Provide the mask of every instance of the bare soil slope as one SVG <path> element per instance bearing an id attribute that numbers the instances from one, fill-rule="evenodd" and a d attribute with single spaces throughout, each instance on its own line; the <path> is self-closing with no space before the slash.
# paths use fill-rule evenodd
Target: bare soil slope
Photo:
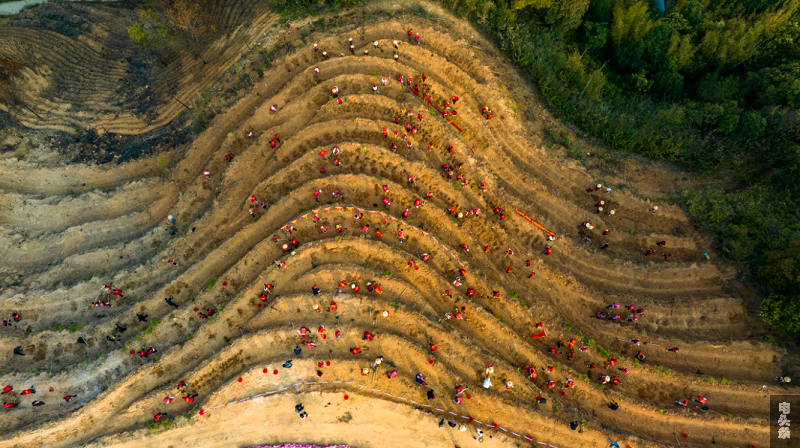
<path id="1" fill-rule="evenodd" d="M 20 313 L 21 322 L 0 328 L 1 384 L 15 387 L 1 399 L 20 406 L 5 410 L 0 429 L 7 446 L 76 446 L 93 441 L 104 446 L 243 446 L 287 441 L 365 447 L 466 446 L 481 428 L 488 446 L 605 447 L 609 438 L 634 447 L 699 446 L 768 445 L 768 395 L 781 390 L 761 387 L 789 368 L 783 350 L 751 339 L 767 330 L 748 310 L 754 293 L 737 281 L 735 268 L 718 261 L 707 237 L 692 227 L 682 209 L 662 199 L 696 180 L 672 167 L 646 164 L 586 143 L 586 161 L 581 164 L 548 139 L 546 131 L 569 132 L 542 108 L 535 93 L 475 29 L 430 4 L 410 5 L 432 19 L 408 14 L 408 4 L 378 3 L 327 18 L 324 30 L 303 19 L 280 29 L 278 40 L 293 43 L 240 101 L 218 116 L 187 146 L 112 167 L 73 164 L 60 168 L 7 158 L 0 166 L 2 189 L 0 264 L 7 282 L 0 296 L 2 314 Z M 115 83 L 114 63 L 99 52 L 84 61 L 106 67 L 84 124 L 119 133 L 143 133 L 168 123 L 179 111 L 174 104 L 160 104 L 149 123 L 132 114 L 106 114 Z M 219 66 L 195 78 L 185 57 L 166 68 L 178 94 L 191 100 L 228 68 L 240 50 L 218 43 Z M 31 128 L 74 125 L 67 95 L 47 94 L 57 76 L 29 73 L 42 82 L 42 120 L 21 116 Z M 255 8 L 248 33 L 278 19 Z M 554 241 L 515 212 L 518 208 L 556 235 Z M 467 425 L 466 431 L 436 426 L 441 419 Z M 291 410 L 302 402 L 311 416 L 303 421 Z M 492 387 L 482 388 L 487 364 L 493 364 Z M 222 2 L 220 8 L 244 8 L 248 2 Z M 603 375 L 615 376 L 621 384 L 600 384 Z M 691 399 L 699 395 L 708 399 L 708 411 Z M 230 15 L 230 29 L 236 29 L 242 13 Z M 455 404 L 456 386 L 467 387 Z M 33 384 L 36 395 L 20 394 Z M 618 401 L 618 412 L 605 404 Z"/>

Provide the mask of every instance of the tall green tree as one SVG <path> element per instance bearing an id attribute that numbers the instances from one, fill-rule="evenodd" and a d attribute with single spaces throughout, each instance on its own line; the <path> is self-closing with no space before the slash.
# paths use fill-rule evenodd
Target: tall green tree
<path id="1" fill-rule="evenodd" d="M 643 1 L 639 0 L 627 7 L 621 2 L 617 3 L 613 10 L 612 35 L 615 44 L 619 44 L 624 41 L 631 40 L 639 40 L 646 36 L 654 27 L 654 23 L 648 16 L 649 5 Z"/>
<path id="2" fill-rule="evenodd" d="M 154 9 L 136 9 L 139 20 L 127 28 L 127 32 L 134 43 L 143 47 L 153 50 L 159 50 L 165 47 L 168 43 L 167 27 L 162 17 Z"/>

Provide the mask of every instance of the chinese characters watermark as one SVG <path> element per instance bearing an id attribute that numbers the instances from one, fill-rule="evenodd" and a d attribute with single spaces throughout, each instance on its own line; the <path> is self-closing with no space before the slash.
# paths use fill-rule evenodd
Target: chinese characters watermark
<path id="1" fill-rule="evenodd" d="M 780 447 L 793 448 L 800 447 L 800 433 L 795 434 L 792 438 L 791 423 L 791 414 L 793 409 L 796 413 L 800 413 L 800 395 L 770 395 L 770 448 L 776 448 Z"/>
<path id="2" fill-rule="evenodd" d="M 790 413 L 791 407 L 791 403 L 787 402 L 780 402 L 778 408 L 779 413 L 778 424 L 779 425 L 778 432 L 778 438 L 783 440 L 791 438 L 790 427 L 790 421 L 788 417 Z"/>

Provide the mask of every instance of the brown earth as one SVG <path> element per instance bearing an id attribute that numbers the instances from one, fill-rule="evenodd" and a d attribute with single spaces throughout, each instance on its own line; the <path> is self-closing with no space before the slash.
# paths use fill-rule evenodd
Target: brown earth
<path id="1" fill-rule="evenodd" d="M 0 162 L 2 313 L 20 312 L 22 322 L 0 329 L 1 382 L 15 387 L 3 400 L 22 404 L 5 412 L 0 427 L 7 446 L 73 446 L 93 442 L 105 446 L 239 446 L 284 442 L 347 444 L 358 447 L 467 445 L 479 426 L 489 447 L 543 442 L 558 447 L 604 447 L 608 438 L 633 447 L 654 446 L 689 446 L 767 446 L 769 394 L 784 392 L 771 381 L 795 366 L 785 349 L 754 339 L 771 331 L 752 313 L 758 298 L 735 267 L 719 259 L 708 235 L 694 228 L 681 208 L 670 203 L 680 189 L 708 182 L 673 167 L 654 164 L 581 140 L 548 113 L 534 90 L 478 31 L 431 4 L 382 2 L 324 17 L 331 26 L 319 28 L 314 17 L 271 28 L 270 42 L 293 42 L 258 82 L 214 118 L 190 144 L 117 165 L 58 164 L 43 153 L 39 160 L 7 158 Z M 17 116 L 26 127 L 59 129 L 77 124 L 64 105 L 109 96 L 114 64 L 99 57 L 73 68 L 75 75 L 107 68 L 95 90 L 67 98 L 40 90 L 42 120 Z M 215 65 L 201 70 L 188 60 L 166 68 L 187 103 L 206 91 L 242 54 L 223 40 L 213 46 Z M 175 104 L 161 104 L 149 124 L 132 115 L 113 116 L 97 105 L 80 123 L 118 133 L 143 134 L 170 124 L 180 111 Z M 253 41 L 280 18 L 249 3 L 221 2 L 220 13 L 230 18 L 226 38 Z M 422 81 L 440 110 L 449 96 L 458 95 L 452 126 L 396 78 L 400 75 Z M 546 131 L 569 134 L 586 152 L 582 163 L 548 139 Z M 392 134 L 408 121 L 419 128 L 411 148 Z M 557 234 L 554 242 L 513 212 L 517 207 Z M 620 322 L 593 317 L 611 302 L 620 303 Z M 445 176 L 441 164 L 459 165 L 467 186 Z M 37 409 L 20 392 L 31 384 L 46 405 Z M 429 401 L 413 377 L 422 372 L 438 399 Z M 436 427 L 442 417 L 469 426 L 466 432 Z M 626 320 L 628 303 L 646 309 L 635 324 Z M 459 213 L 479 208 L 482 216 L 458 219 L 448 213 L 453 204 Z M 481 388 L 486 363 L 494 364 L 491 389 Z M 576 339 L 573 361 L 555 343 Z M 468 387 L 463 405 L 452 403 L 456 384 Z M 620 386 L 599 386 L 599 374 L 617 375 Z M 358 373 L 381 355 L 385 363 L 365 377 Z M 311 417 L 301 421 L 290 411 L 301 401 Z M 152 346 L 159 351 L 145 359 L 128 352 Z M 308 340 L 318 345 L 295 356 L 291 349 Z M 167 412 L 166 424 L 146 426 L 157 412 Z M 587 193 L 597 182 L 612 187 L 611 193 Z M 690 400 L 700 394 L 708 399 L 708 412 Z M 123 291 L 122 298 L 100 290 L 105 283 Z M 281 247 L 294 237 L 301 245 L 287 254 Z M 617 214 L 595 213 L 600 199 Z M 540 321 L 548 337 L 530 339 Z M 406 38 L 408 28 L 422 36 L 419 45 Z M 266 301 L 259 299 L 267 283 L 276 285 Z M 400 40 L 399 62 L 392 60 L 394 39 Z M 184 392 L 199 394 L 192 405 L 181 400 Z M 522 369 L 534 365 L 538 376 L 531 380 Z M 383 294 L 367 291 L 367 283 L 379 283 Z M 236 23 L 249 10 L 247 31 Z M 111 301 L 111 308 L 91 306 L 94 300 Z M 356 57 L 348 54 L 347 41 L 353 37 Z M 19 38 L 25 29 L 0 29 Z M 343 106 L 329 95 L 338 86 Z M 617 412 L 605 407 L 613 399 L 621 405 Z M 402 108 L 424 115 L 406 119 Z M 463 265 L 462 286 L 452 284 Z M 480 112 L 485 105 L 493 112 L 489 121 Z M 572 420 L 581 422 L 580 432 L 567 427 Z M 272 134 L 281 136 L 275 149 L 269 145 Z M 311 329 L 306 339 L 298 336 L 299 327 Z M 43 85 L 55 82 L 52 75 L 41 75 Z M 365 330 L 375 335 L 374 341 L 361 340 Z M 338 146 L 338 167 L 329 157 Z M 25 51 L 44 52 L 38 42 Z M 502 206 L 505 220 L 491 211 Z M 27 356 L 11 354 L 20 345 Z"/>

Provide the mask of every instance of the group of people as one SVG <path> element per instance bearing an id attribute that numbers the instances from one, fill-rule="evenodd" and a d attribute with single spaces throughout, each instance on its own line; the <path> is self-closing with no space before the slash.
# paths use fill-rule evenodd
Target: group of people
<path id="1" fill-rule="evenodd" d="M 198 393 L 183 393 L 182 400 L 187 403 L 192 403 L 198 395 Z M 157 412 L 154 416 L 154 421 L 158 422 L 165 417 L 169 414 L 162 412 Z M 176 389 L 180 391 L 188 386 L 185 380 L 181 380 L 176 384 Z M 169 395 L 163 398 L 163 404 L 169 404 L 174 401 L 175 397 L 174 395 Z M 201 416 L 205 412 L 200 411 Z"/>
<path id="2" fill-rule="evenodd" d="M 320 47 L 315 43 L 312 47 L 315 54 L 319 54 L 322 60 L 328 60 L 330 56 L 327 51 L 324 50 L 320 52 Z M 408 37 L 409 43 L 420 44 L 420 37 L 419 33 L 413 33 L 413 30 L 408 30 Z M 355 55 L 355 44 L 353 38 L 349 38 L 347 43 L 345 44 L 347 49 L 351 55 Z M 373 41 L 372 44 L 375 50 L 381 50 L 381 46 L 379 41 Z M 394 49 L 398 50 L 400 45 L 400 41 L 394 40 L 393 45 Z M 399 61 L 399 54 L 394 51 L 393 58 L 395 61 Z M 363 51 L 363 56 L 369 56 L 369 50 L 368 48 Z M 338 56 L 341 57 L 345 57 L 345 53 L 339 51 Z M 319 69 L 318 66 L 315 70 L 315 74 L 319 74 Z"/>
<path id="3" fill-rule="evenodd" d="M 623 319 L 617 311 L 620 309 L 620 304 L 616 303 L 612 303 L 605 307 L 609 311 L 605 315 L 602 310 L 595 313 L 594 317 L 598 319 L 607 319 L 613 321 L 622 321 Z M 632 304 L 628 304 L 623 308 L 630 314 L 625 321 L 636 323 L 645 312 L 644 306 L 639 306 L 638 308 Z"/>
<path id="4" fill-rule="evenodd" d="M 96 307 L 98 306 L 107 307 L 111 307 L 110 298 L 116 296 L 121 298 L 123 297 L 121 289 L 116 289 L 109 285 L 104 285 L 101 289 L 101 296 L 93 301 L 92 306 Z"/>
<path id="5" fill-rule="evenodd" d="M 5 326 L 11 326 L 15 324 L 20 322 L 22 318 L 20 314 L 17 312 L 12 312 L 10 316 L 7 318 L 3 318 L 2 321 L 2 325 Z"/>
<path id="6" fill-rule="evenodd" d="M 18 407 L 21 403 L 21 398 L 30 395 L 36 395 L 37 393 L 35 386 L 23 390 L 18 393 L 14 393 L 14 387 L 11 385 L 6 385 L 0 392 L 3 396 L 3 405 L 4 409 L 13 409 Z M 40 400 L 34 400 L 30 403 L 34 407 L 39 407 L 45 405 L 47 402 Z M 70 402 L 79 395 L 67 395 L 63 397 L 65 402 Z M 50 388 L 48 392 L 54 392 L 54 388 Z"/>
<path id="7" fill-rule="evenodd" d="M 612 217 L 616 214 L 616 210 L 613 209 L 606 211 L 607 206 L 606 199 L 602 199 L 597 202 L 594 205 L 598 214 L 606 212 L 607 217 Z M 587 189 L 588 193 L 602 192 L 605 194 L 609 193 L 613 190 L 609 187 L 603 188 L 603 184 L 599 183 Z M 594 225 L 589 222 L 583 222 L 580 227 L 583 229 L 590 230 L 594 230 Z M 671 258 L 671 253 L 664 251 L 661 255 L 665 261 L 669 261 Z M 644 256 L 649 256 L 655 254 L 655 250 L 653 248 L 649 248 L 644 254 Z M 654 205 L 652 208 L 647 210 L 647 212 L 654 214 L 658 211 L 659 207 Z M 667 242 L 663 240 L 656 243 L 656 245 L 662 248 L 666 247 Z M 583 241 L 591 242 L 591 237 L 584 232 Z M 609 243 L 605 243 L 599 247 L 603 250 L 609 249 Z M 606 236 L 610 234 L 609 229 L 605 229 L 602 234 Z"/>

